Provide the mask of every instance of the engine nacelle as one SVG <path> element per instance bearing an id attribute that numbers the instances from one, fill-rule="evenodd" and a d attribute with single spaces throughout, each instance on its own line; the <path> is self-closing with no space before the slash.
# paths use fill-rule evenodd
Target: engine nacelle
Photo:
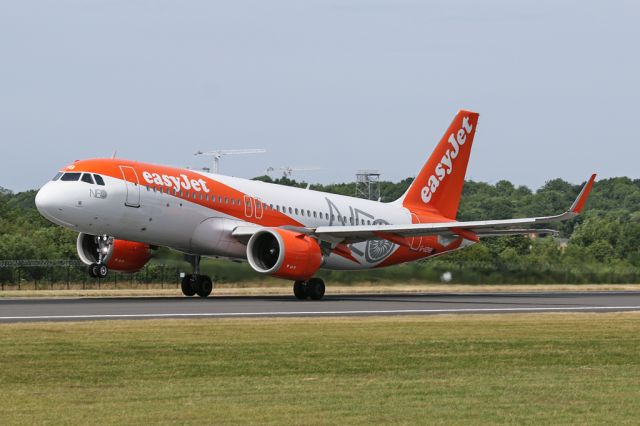
<path id="1" fill-rule="evenodd" d="M 260 273 L 282 278 L 296 280 L 306 280 L 312 277 L 320 267 L 323 261 L 323 257 L 318 241 L 304 234 L 276 228 L 266 228 L 255 233 L 250 239 L 247 246 L 247 258 L 249 263 L 254 270 Z"/>
<path id="2" fill-rule="evenodd" d="M 144 243 L 114 239 L 110 237 L 97 237 L 89 234 L 79 233 L 77 240 L 77 249 L 79 257 L 83 263 L 90 265 L 97 262 L 99 257 L 100 252 L 103 257 L 103 262 L 110 270 L 124 272 L 137 272 L 151 259 L 151 250 L 149 245 Z"/>

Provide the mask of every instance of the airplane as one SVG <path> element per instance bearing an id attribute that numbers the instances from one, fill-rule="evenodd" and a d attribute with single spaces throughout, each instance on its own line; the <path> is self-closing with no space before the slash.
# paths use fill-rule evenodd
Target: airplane
<path id="1" fill-rule="evenodd" d="M 258 273 L 293 281 L 293 293 L 297 299 L 321 300 L 325 292 L 325 282 L 317 276 L 318 270 L 358 270 L 383 267 L 434 257 L 478 243 L 481 238 L 511 235 L 548 235 L 556 232 L 537 226 L 572 219 L 581 212 L 597 175 L 591 176 L 568 211 L 552 216 L 500 220 L 458 221 L 456 217 L 479 115 L 475 112 L 460 110 L 429 158 L 404 195 L 392 202 L 381 202 L 191 170 L 115 158 L 78 160 L 63 168 L 38 191 L 35 201 L 38 211 L 51 222 L 78 232 L 77 249 L 79 257 L 93 277 L 105 278 L 109 270 L 131 272 L 139 271 L 150 259 L 154 248 L 162 246 L 187 254 L 193 272 L 183 276 L 180 286 L 184 295 L 206 297 L 212 293 L 213 283 L 210 277 L 200 273 L 200 258 L 207 257 L 246 261 Z"/>

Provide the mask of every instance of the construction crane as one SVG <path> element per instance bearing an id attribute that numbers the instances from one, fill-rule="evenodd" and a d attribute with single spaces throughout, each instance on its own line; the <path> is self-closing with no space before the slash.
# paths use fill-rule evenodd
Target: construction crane
<path id="1" fill-rule="evenodd" d="M 306 171 L 314 171 L 321 170 L 321 168 L 316 166 L 302 167 L 296 167 L 287 166 L 281 167 L 276 168 L 272 167 L 267 168 L 267 174 L 276 170 L 282 171 L 282 176 L 288 178 L 292 176 L 293 172 Z"/>
<path id="2" fill-rule="evenodd" d="M 264 149 L 220 149 L 222 150 L 217 150 L 205 152 L 199 151 L 193 155 L 198 155 L 209 156 L 213 157 L 213 162 L 212 173 L 219 173 L 219 163 L 222 156 L 228 155 L 251 154 L 255 154 L 264 153 L 267 151 Z"/>

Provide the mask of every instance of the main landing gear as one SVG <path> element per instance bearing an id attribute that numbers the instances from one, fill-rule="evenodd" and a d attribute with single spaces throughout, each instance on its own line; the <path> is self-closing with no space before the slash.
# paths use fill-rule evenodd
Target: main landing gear
<path id="1" fill-rule="evenodd" d="M 197 295 L 203 298 L 209 297 L 213 289 L 213 283 L 210 277 L 206 275 L 200 275 L 200 256 L 190 256 L 189 261 L 193 267 L 194 273 L 185 275 L 182 279 L 181 284 L 181 290 L 185 296 L 192 296 Z"/>
<path id="2" fill-rule="evenodd" d="M 315 277 L 310 279 L 306 281 L 298 281 L 294 282 L 293 289 L 294 294 L 297 299 L 304 300 L 308 299 L 315 300 L 320 300 L 323 298 L 325 291 L 325 285 L 323 280 L 319 278 Z"/>

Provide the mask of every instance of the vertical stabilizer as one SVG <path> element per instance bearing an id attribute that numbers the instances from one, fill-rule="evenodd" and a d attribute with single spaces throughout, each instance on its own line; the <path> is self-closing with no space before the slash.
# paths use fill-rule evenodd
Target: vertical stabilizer
<path id="1" fill-rule="evenodd" d="M 421 211 L 431 211 L 451 219 L 455 219 L 457 212 L 476 128 L 478 121 L 479 114 L 471 111 L 460 110 L 422 169 L 402 199 L 402 205 L 411 211 L 417 213 Z"/>

